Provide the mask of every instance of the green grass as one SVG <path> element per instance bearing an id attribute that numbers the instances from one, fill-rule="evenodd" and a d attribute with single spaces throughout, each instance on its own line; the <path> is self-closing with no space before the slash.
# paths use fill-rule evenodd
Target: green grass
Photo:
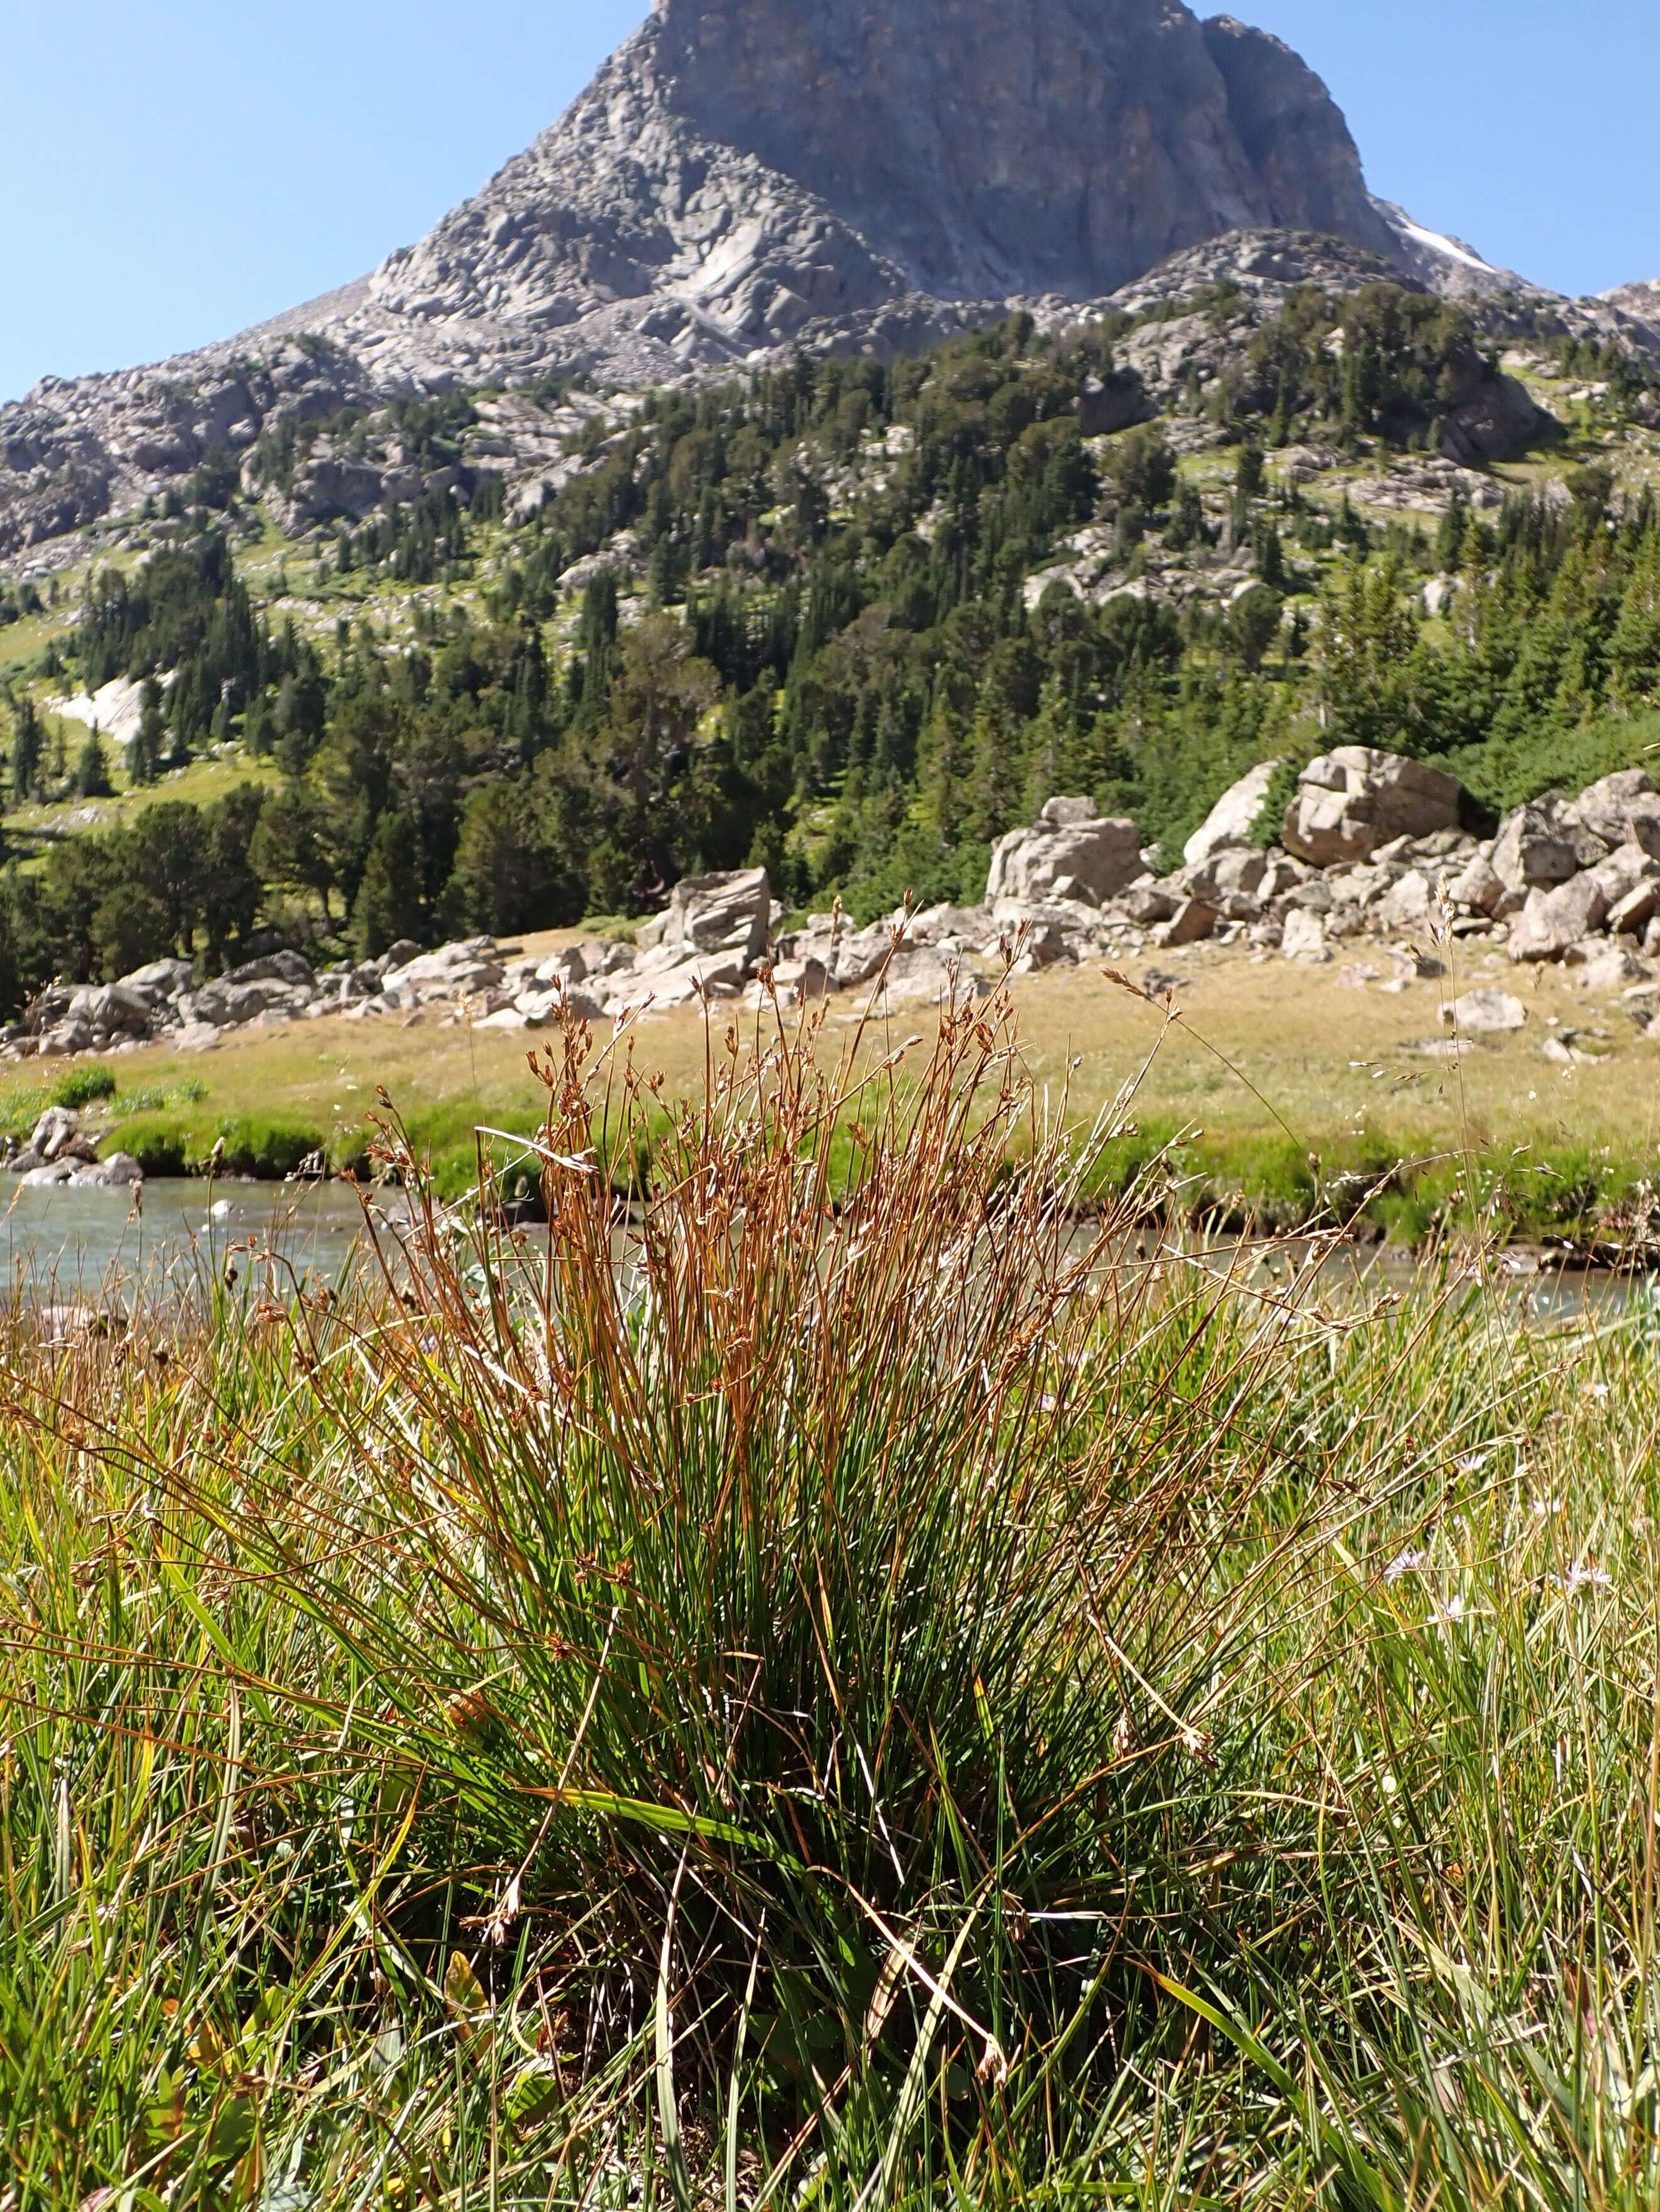
<path id="1" fill-rule="evenodd" d="M 1660 1748 L 1654 1693 L 1658 1324 L 1646 1303 L 1602 1333 L 1532 1334 L 1484 1291 L 1436 1285 L 1369 1305 L 1267 1248 L 1222 1279 L 1176 1255 L 1152 1268 L 1129 1256 L 1135 1194 L 1091 1246 L 1056 1212 L 1055 1183 L 1095 1164 L 1051 1143 L 997 1010 L 981 1008 L 897 1076 L 828 1066 L 800 1040 L 725 1056 L 668 1130 L 649 1085 L 573 1054 L 549 1071 L 545 1237 L 427 1208 L 403 1139 L 391 1158 L 418 1192 L 407 1266 L 306 1297 L 254 1255 L 189 1318 L 143 1310 L 124 1334 L 41 1328 L 25 1307 L 0 1322 L 0 2179 L 18 2207 L 981 2206 L 1635 2209 L 1660 2197 L 1654 1924 Z M 620 1273 L 617 1202 L 589 1154 L 599 1125 L 655 1133 L 654 1195 Z"/>
<path id="2" fill-rule="evenodd" d="M 105 831 L 137 819 L 149 806 L 164 799 L 206 806 L 245 782 L 271 787 L 280 778 L 271 761 L 236 750 L 226 756 L 197 758 L 182 769 L 167 772 L 155 785 L 133 788 L 130 785 L 119 747 L 106 740 L 106 751 L 116 796 L 91 801 L 75 797 L 13 809 L 5 814 L 4 825 L 25 866 L 42 857 L 50 842 L 77 834 L 81 826 L 75 818 L 92 809 L 97 815 L 95 828 Z M 66 750 L 71 763 L 88 727 L 65 719 Z"/>

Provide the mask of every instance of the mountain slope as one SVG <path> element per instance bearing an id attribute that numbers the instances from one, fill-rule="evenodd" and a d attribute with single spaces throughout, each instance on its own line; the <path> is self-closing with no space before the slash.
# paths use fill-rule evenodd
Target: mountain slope
<path id="1" fill-rule="evenodd" d="M 370 400 L 517 382 L 556 369 L 584 371 L 603 383 L 642 385 L 805 347 L 891 355 L 937 343 L 1025 302 L 1055 312 L 1108 298 L 1167 261 L 1236 234 L 1316 234 L 1429 290 L 1498 299 L 1520 282 L 1371 197 L 1348 127 L 1320 79 L 1280 41 L 1224 15 L 1204 22 L 1177 0 L 660 0 L 560 122 L 417 245 L 394 253 L 369 276 L 222 344 L 149 370 L 43 386 L 0 416 L 0 561 L 166 491 L 213 455 L 245 453 L 265 433 Z M 1620 324 L 1618 304 L 1596 307 L 1602 325 Z"/>

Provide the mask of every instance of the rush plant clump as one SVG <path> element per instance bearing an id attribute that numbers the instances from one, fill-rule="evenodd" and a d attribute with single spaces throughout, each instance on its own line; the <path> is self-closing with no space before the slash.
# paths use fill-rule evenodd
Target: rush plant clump
<path id="1" fill-rule="evenodd" d="M 1089 1215 L 1077 1203 L 1127 1106 L 1080 1139 L 1026 1083 L 1009 1007 L 999 998 L 931 1018 L 920 1041 L 859 1032 L 838 1060 L 812 1021 L 710 1036 L 705 1079 L 691 1103 L 666 1105 L 626 1033 L 598 1049 L 580 1029 L 544 1063 L 542 1133 L 506 1164 L 483 1138 L 477 1201 L 441 1207 L 394 1121 L 381 1147 L 410 1191 L 409 1223 L 326 1293 L 262 1262 L 212 1283 L 192 1320 L 153 1310 L 103 1334 L 17 1305 L 0 1342 L 0 2181 L 16 2206 L 1100 2203 L 1381 2206 L 1645 2203 L 1660 2183 L 1652 2078 L 1654 1385 L 1645 1308 L 1597 1333 L 1536 1334 L 1478 1291 L 1336 1295 L 1316 1252 L 1243 1254 L 1225 1268 L 1145 1237 L 1145 1190 Z M 530 1164 L 546 1221 L 514 1225 L 497 1171 Z"/>

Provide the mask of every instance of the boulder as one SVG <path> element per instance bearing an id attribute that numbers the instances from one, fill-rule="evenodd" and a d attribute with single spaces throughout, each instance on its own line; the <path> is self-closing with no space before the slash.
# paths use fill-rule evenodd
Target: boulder
<path id="1" fill-rule="evenodd" d="M 1068 877 L 1097 904 L 1116 896 L 1143 874 L 1140 836 L 1134 823 L 1122 817 L 1098 817 L 1088 799 L 1050 799 L 1033 827 L 1012 832 L 1000 840 L 994 849 L 987 888 L 988 904 L 1038 905 L 1055 896 L 1059 881 Z"/>
<path id="2" fill-rule="evenodd" d="M 1468 992 L 1442 1009 L 1442 1019 L 1465 1034 L 1498 1034 L 1517 1031 L 1527 1025 L 1528 1012 L 1521 999 L 1498 988 L 1484 988 Z"/>
<path id="3" fill-rule="evenodd" d="M 495 941 L 487 936 L 459 941 L 416 957 L 385 973 L 381 988 L 389 997 L 414 1003 L 437 998 L 453 998 L 499 987 L 504 980 L 504 969 L 496 957 Z"/>
<path id="4" fill-rule="evenodd" d="M 825 939 L 815 937 L 798 949 L 800 956 L 818 957 L 825 967 L 833 988 L 840 991 L 855 988 L 875 976 L 893 950 L 893 932 L 887 923 L 876 922 L 861 930 L 851 930 L 844 922 Z"/>
<path id="5" fill-rule="evenodd" d="M 1254 895 L 1265 902 L 1288 896 L 1307 879 L 1309 872 L 1304 864 L 1281 852 L 1270 852 L 1265 873 Z"/>
<path id="6" fill-rule="evenodd" d="M 123 1152 L 118 1152 L 78 1171 L 75 1179 L 79 1185 L 105 1188 L 128 1188 L 144 1182 L 143 1170 L 137 1159 Z"/>
<path id="7" fill-rule="evenodd" d="M 40 1057 L 71 1057 L 91 1049 L 96 1041 L 91 1024 L 82 1020 L 71 1019 L 58 1024 L 47 1030 L 40 1038 L 37 1051 Z"/>
<path id="8" fill-rule="evenodd" d="M 1569 948 L 1564 958 L 1576 971 L 1576 980 L 1590 993 L 1608 993 L 1648 979 L 1651 971 L 1627 946 L 1605 938 L 1590 938 Z"/>
<path id="9" fill-rule="evenodd" d="M 1235 896 L 1259 897 L 1271 871 L 1268 854 L 1255 847 L 1230 847 L 1219 849 L 1201 862 L 1186 866 L 1164 886 L 1179 897 L 1183 894 L 1219 903 Z"/>
<path id="10" fill-rule="evenodd" d="M 1055 900 L 1096 908 L 1099 902 L 1089 887 L 1073 876 L 1067 875 L 1056 878 L 1052 895 Z"/>
<path id="11" fill-rule="evenodd" d="M 1660 866 L 1639 843 L 1631 841 L 1621 844 L 1588 871 L 1602 889 L 1610 911 L 1640 886 L 1660 878 Z"/>
<path id="12" fill-rule="evenodd" d="M 1607 927 L 1612 936 L 1642 935 L 1660 907 L 1660 876 L 1642 880 L 1611 906 L 1607 919 Z"/>
<path id="13" fill-rule="evenodd" d="M 958 957 L 929 948 L 906 945 L 898 949 L 887 966 L 878 1003 L 891 1005 L 918 1001 L 959 1003 L 984 994 L 991 987 Z"/>
<path id="14" fill-rule="evenodd" d="M 1449 885 L 1447 895 L 1452 904 L 1492 918 L 1497 914 L 1504 900 L 1508 887 L 1487 855 L 1477 853 Z"/>
<path id="15" fill-rule="evenodd" d="M 771 890 L 765 869 L 757 868 L 685 878 L 675 886 L 668 908 L 651 933 L 652 948 L 668 965 L 676 965 L 693 955 L 736 955 L 743 969 L 758 961 L 766 951 L 771 909 Z"/>
<path id="16" fill-rule="evenodd" d="M 1174 915 L 1180 902 L 1174 892 L 1157 882 L 1136 883 L 1121 896 L 1119 902 L 1128 920 L 1140 927 L 1146 927 L 1167 921 Z"/>
<path id="17" fill-rule="evenodd" d="M 1154 931 L 1155 940 L 1162 946 L 1171 947 L 1202 941 L 1213 935 L 1220 917 L 1217 908 L 1201 898 L 1194 897 L 1183 902 L 1169 921 Z"/>
<path id="18" fill-rule="evenodd" d="M 1054 922 L 1039 915 L 1020 924 L 1014 932 L 1011 949 L 1015 956 L 1014 965 L 1018 972 L 1030 973 L 1058 964 L 1071 957 L 1065 932 Z"/>
<path id="19" fill-rule="evenodd" d="M 1188 839 L 1183 853 L 1185 865 L 1191 869 L 1203 864 L 1215 854 L 1230 848 L 1249 847 L 1252 830 L 1261 813 L 1280 763 L 1276 759 L 1260 763 L 1228 789 L 1216 803 L 1202 825 Z"/>
<path id="20" fill-rule="evenodd" d="M 1130 368 L 1116 372 L 1105 380 L 1092 375 L 1084 379 L 1074 405 L 1081 433 L 1085 437 L 1113 435 L 1130 426 L 1149 420 L 1155 411 L 1149 402 L 1140 376 Z"/>
<path id="21" fill-rule="evenodd" d="M 121 981 L 101 987 L 90 987 L 76 992 L 70 1006 L 73 1018 L 88 1022 L 95 1028 L 112 1033 L 147 1037 L 151 1030 L 156 1003 L 139 989 Z"/>
<path id="22" fill-rule="evenodd" d="M 168 958 L 149 963 L 119 980 L 122 987 L 142 994 L 151 1006 L 175 998 L 188 988 L 193 975 L 192 964 L 187 960 Z"/>
<path id="23" fill-rule="evenodd" d="M 612 1003 L 651 1004 L 660 1008 L 688 1004 L 706 995 L 718 997 L 737 995 L 752 965 L 739 949 L 694 955 L 690 958 L 635 969 L 632 975 L 617 979 Z"/>
<path id="24" fill-rule="evenodd" d="M 828 970 L 821 959 L 812 956 L 777 963 L 772 972 L 772 982 L 781 999 L 787 1004 L 812 1001 L 824 998 L 834 987 Z"/>
<path id="25" fill-rule="evenodd" d="M 1572 945 L 1594 933 L 1602 923 L 1608 908 L 1605 893 L 1592 874 L 1584 873 L 1549 891 L 1537 888 L 1529 892 L 1525 907 L 1512 923 L 1509 947 L 1511 959 L 1517 962 L 1535 962 L 1560 959 Z"/>
<path id="26" fill-rule="evenodd" d="M 1566 815 L 1613 848 L 1632 842 L 1652 856 L 1660 857 L 1660 791 L 1645 770 L 1635 769 L 1618 771 L 1590 786 L 1564 810 Z"/>
<path id="27" fill-rule="evenodd" d="M 1412 869 L 1398 878 L 1377 902 L 1377 914 L 1379 923 L 1384 929 L 1399 930 L 1423 929 L 1430 921 L 1437 890 L 1432 879 L 1420 870 Z"/>
<path id="28" fill-rule="evenodd" d="M 1514 459 L 1560 433 L 1560 424 L 1536 404 L 1524 386 L 1512 376 L 1499 374 L 1486 379 L 1476 394 L 1443 416 L 1440 450 L 1444 457 L 1465 467 L 1479 467 L 1492 462 Z"/>
<path id="29" fill-rule="evenodd" d="M 1491 867 L 1505 885 L 1522 890 L 1551 887 L 1566 881 L 1577 872 L 1582 862 L 1577 842 L 1556 810 L 1535 803 L 1516 809 L 1502 821 L 1492 854 Z"/>
<path id="30" fill-rule="evenodd" d="M 534 981 L 544 985 L 579 984 L 587 980 L 590 973 L 587 947 L 580 942 L 563 948 L 538 966 L 534 971 Z"/>
<path id="31" fill-rule="evenodd" d="M 310 988 L 316 981 L 312 964 L 297 951 L 284 949 L 250 962 L 230 972 L 225 979 L 231 985 L 239 986 L 273 981 L 300 988 Z"/>
<path id="32" fill-rule="evenodd" d="M 1332 957 L 1327 943 L 1325 920 L 1323 915 L 1302 906 L 1292 906 L 1285 917 L 1280 948 L 1284 957 L 1312 963 L 1328 962 Z"/>
<path id="33" fill-rule="evenodd" d="M 1456 777 L 1408 757 L 1361 746 L 1343 746 L 1314 760 L 1302 772 L 1298 790 L 1285 817 L 1282 842 L 1292 854 L 1318 867 L 1367 860 L 1382 846 L 1401 836 L 1417 837 L 1457 828 L 1463 793 Z"/>
<path id="34" fill-rule="evenodd" d="M 79 1135 L 78 1115 L 70 1109 L 54 1106 L 46 1109 L 37 1120 L 27 1149 L 44 1164 L 51 1164 L 72 1150 Z"/>

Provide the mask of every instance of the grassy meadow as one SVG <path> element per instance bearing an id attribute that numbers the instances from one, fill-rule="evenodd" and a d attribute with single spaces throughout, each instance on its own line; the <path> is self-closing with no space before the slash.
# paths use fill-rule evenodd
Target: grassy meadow
<path id="1" fill-rule="evenodd" d="M 725 1043 L 663 1080 L 570 1038 L 539 1071 L 546 1229 L 510 1229 L 489 1201 L 443 1208 L 395 1127 L 386 1157 L 416 1197 L 406 1241 L 325 1291 L 253 1255 L 192 1315 L 140 1310 L 114 1334 L 18 1307 L 0 1330 L 0 2200 L 22 2208 L 1049 2205 L 1627 2208 L 1660 2198 L 1656 1933 L 1660 1749 L 1656 1311 L 1640 1297 L 1599 1330 L 1533 1331 L 1464 1270 L 1371 1301 L 1324 1287 L 1317 1249 L 1248 1249 L 1219 1276 L 1169 1239 L 1149 1263 L 1134 1256 L 1135 1191 L 1083 1231 L 1076 1202 L 1139 1100 L 1079 1130 L 1026 1066 L 1061 1048 L 1038 981 L 1025 1043 L 1000 997 L 879 1054 L 812 1027 Z M 598 1169 L 601 1134 L 619 1159 L 652 1144 L 650 1202 Z"/>
<path id="2" fill-rule="evenodd" d="M 1157 1160 L 1171 1215 L 1280 1228 L 1366 1218 L 1371 1231 L 1416 1246 L 1444 1229 L 1619 1245 L 1644 1232 L 1660 1145 L 1660 1050 L 1633 1018 L 1646 1003 L 1584 990 L 1571 969 L 1515 969 L 1455 945 L 1439 949 L 1448 973 L 1390 989 L 1396 963 L 1374 946 L 1355 945 L 1327 967 L 1304 968 L 1221 948 L 1146 955 L 1130 964 L 1130 981 L 1156 985 L 1151 1000 L 1095 968 L 1016 978 L 1019 1066 L 1037 1089 L 1082 1127 L 1134 1085 L 1135 1109 L 1096 1164 L 1094 1192 L 1121 1190 Z M 314 1156 L 364 1168 L 382 1090 L 403 1118 L 417 1157 L 446 1196 L 458 1196 L 477 1176 L 477 1126 L 527 1134 L 538 1125 L 544 1095 L 528 1063 L 554 1033 L 502 1032 L 427 1011 L 417 1024 L 338 1018 L 228 1035 L 216 1051 L 185 1054 L 155 1046 L 112 1057 L 113 1097 L 94 1104 L 90 1126 L 158 1174 L 199 1171 L 222 1139 L 230 1171 L 282 1176 Z M 645 1013 L 607 1054 L 662 1075 L 662 1102 L 692 1096 L 730 1029 L 748 1048 L 776 1034 L 777 1016 L 715 1006 L 709 1025 L 696 1008 Z M 901 1006 L 873 1020 L 862 994 L 830 1006 L 816 1050 L 835 1055 L 853 1038 L 876 1057 L 937 1020 L 928 1005 Z M 1495 983 L 1521 997 L 1529 1018 L 1518 1033 L 1474 1038 L 1462 1060 L 1432 1057 L 1421 1049 L 1452 1037 L 1443 1013 L 1462 992 Z M 0 1080 L 0 1127 L 22 1133 L 64 1078 L 63 1070 L 25 1064 Z M 569 940 L 569 931 L 525 939 L 538 953 Z"/>

